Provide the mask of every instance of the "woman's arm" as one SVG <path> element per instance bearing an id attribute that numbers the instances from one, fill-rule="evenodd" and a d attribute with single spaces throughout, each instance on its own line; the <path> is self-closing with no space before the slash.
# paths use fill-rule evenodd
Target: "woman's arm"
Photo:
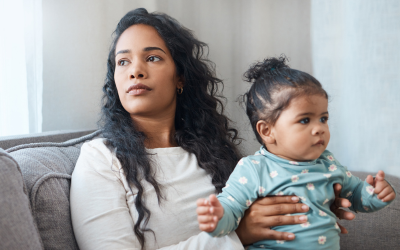
<path id="1" fill-rule="evenodd" d="M 299 224 L 307 221 L 307 217 L 303 215 L 293 216 L 285 216 L 285 214 L 302 213 L 308 211 L 309 207 L 305 204 L 299 203 L 299 198 L 295 196 L 274 196 L 259 199 L 252 204 L 249 209 L 246 210 L 245 214 L 236 230 L 236 232 L 243 245 L 247 245 L 264 239 L 283 240 L 292 240 L 296 237 L 293 233 L 287 232 L 281 232 L 269 229 L 272 227 L 283 225 Z M 352 204 L 346 199 L 338 197 L 342 188 L 340 184 L 334 184 L 335 196 L 335 201 L 331 208 L 338 218 L 341 219 L 351 220 L 355 218 L 355 215 L 340 208 L 342 207 L 346 208 Z M 346 229 L 340 225 L 342 233 L 347 233 Z"/>
<path id="2" fill-rule="evenodd" d="M 103 150 L 97 148 L 98 143 L 91 142 L 86 143 L 82 146 L 80 155 L 72 175 L 70 195 L 71 215 L 74 232 L 78 245 L 81 250 L 92 249 L 140 249 L 140 245 L 136 238 L 133 230 L 134 222 L 130 215 L 126 200 L 126 193 L 123 184 L 115 173 L 119 173 L 117 169 L 113 169 L 111 152 L 104 154 Z"/>
<path id="3" fill-rule="evenodd" d="M 81 154 L 78 160 L 72 177 L 70 197 L 71 207 L 71 214 L 75 236 L 81 250 L 92 249 L 112 249 L 137 250 L 141 249 L 139 242 L 134 232 L 134 221 L 130 214 L 126 199 L 126 191 L 122 182 L 119 178 L 119 173 L 112 161 L 112 155 L 105 146 L 95 147 L 91 143 L 82 145 Z M 217 250 L 222 249 L 242 250 L 243 246 L 237 236 L 234 232 L 229 235 L 219 238 L 213 238 L 205 233 L 198 234 L 176 244 L 160 248 L 159 250 L 170 250 L 213 249 Z"/>

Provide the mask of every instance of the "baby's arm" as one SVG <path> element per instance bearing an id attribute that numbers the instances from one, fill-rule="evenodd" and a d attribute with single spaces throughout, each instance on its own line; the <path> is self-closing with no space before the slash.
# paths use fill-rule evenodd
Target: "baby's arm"
<path id="1" fill-rule="evenodd" d="M 214 194 L 213 194 L 209 196 L 209 200 L 205 199 L 199 199 L 197 202 L 197 210 L 199 226 L 200 230 L 207 232 L 213 232 L 217 226 L 218 222 L 222 217 L 224 213 L 224 209 L 223 207 L 217 198 Z"/>
<path id="2" fill-rule="evenodd" d="M 354 176 L 347 170 L 345 179 L 341 196 L 348 198 L 352 205 L 350 208 L 351 210 L 361 212 L 372 212 L 377 211 L 385 207 L 395 198 L 395 194 L 393 189 L 389 183 L 384 180 L 384 171 L 379 171 L 375 179 L 375 180 L 370 176 L 368 176 L 366 181 L 362 181 L 358 178 Z"/>
<path id="3" fill-rule="evenodd" d="M 266 194 L 268 191 L 266 188 L 260 187 L 260 178 L 259 174 L 260 166 L 260 162 L 249 157 L 246 157 L 239 161 L 239 162 L 229 179 L 226 186 L 218 196 L 218 202 L 215 196 L 210 196 L 210 200 L 209 203 L 203 199 L 198 200 L 197 204 L 198 206 L 197 212 L 201 230 L 208 232 L 213 236 L 223 236 L 236 229 L 245 211 L 258 197 L 262 193 Z M 262 192 L 260 194 L 260 188 L 262 188 Z"/>

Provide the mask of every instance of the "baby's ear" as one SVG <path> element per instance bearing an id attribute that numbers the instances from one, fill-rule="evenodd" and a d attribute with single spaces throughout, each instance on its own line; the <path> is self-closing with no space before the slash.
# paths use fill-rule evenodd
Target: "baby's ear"
<path id="1" fill-rule="evenodd" d="M 258 133 L 262 139 L 265 144 L 275 144 L 275 140 L 274 136 L 272 132 L 272 125 L 262 120 L 261 120 L 257 122 L 256 127 Z"/>

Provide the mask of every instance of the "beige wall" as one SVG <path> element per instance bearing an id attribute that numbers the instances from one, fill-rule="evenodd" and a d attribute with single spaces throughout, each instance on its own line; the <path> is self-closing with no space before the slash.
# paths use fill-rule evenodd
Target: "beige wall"
<path id="1" fill-rule="evenodd" d="M 89 0 L 81 1 L 75 0 L 63 1 L 43 0 L 44 71 L 43 76 L 43 131 L 67 129 L 76 129 L 95 128 L 100 108 L 101 89 L 105 76 L 107 55 L 112 32 L 121 17 L 130 10 L 139 7 L 144 7 L 151 11 L 160 11 L 169 14 L 193 31 L 199 39 L 209 44 L 210 50 L 209 58 L 216 63 L 218 76 L 225 80 L 224 95 L 228 98 L 227 113 L 240 130 L 241 136 L 247 140 L 242 145 L 246 153 L 253 153 L 260 146 L 255 141 L 245 113 L 235 100 L 250 86 L 242 81 L 242 75 L 250 64 L 267 56 L 277 56 L 284 52 L 291 60 L 290 66 L 311 73 L 310 8 L 310 1 L 284 0 L 277 1 L 259 0 L 255 1 L 227 0 L 214 1 L 210 0 L 159 0 L 128 1 L 118 0 L 109 1 Z"/>

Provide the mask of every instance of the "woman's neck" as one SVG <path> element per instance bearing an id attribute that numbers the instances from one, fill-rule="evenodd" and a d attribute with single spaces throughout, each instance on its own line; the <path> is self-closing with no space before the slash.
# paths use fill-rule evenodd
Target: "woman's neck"
<path id="1" fill-rule="evenodd" d="M 175 131 L 174 117 L 168 117 L 153 119 L 155 118 L 141 117 L 132 117 L 136 125 L 140 131 L 144 132 L 147 138 L 145 141 L 145 148 L 159 148 L 174 147 L 178 146 L 178 145 L 174 137 Z"/>

